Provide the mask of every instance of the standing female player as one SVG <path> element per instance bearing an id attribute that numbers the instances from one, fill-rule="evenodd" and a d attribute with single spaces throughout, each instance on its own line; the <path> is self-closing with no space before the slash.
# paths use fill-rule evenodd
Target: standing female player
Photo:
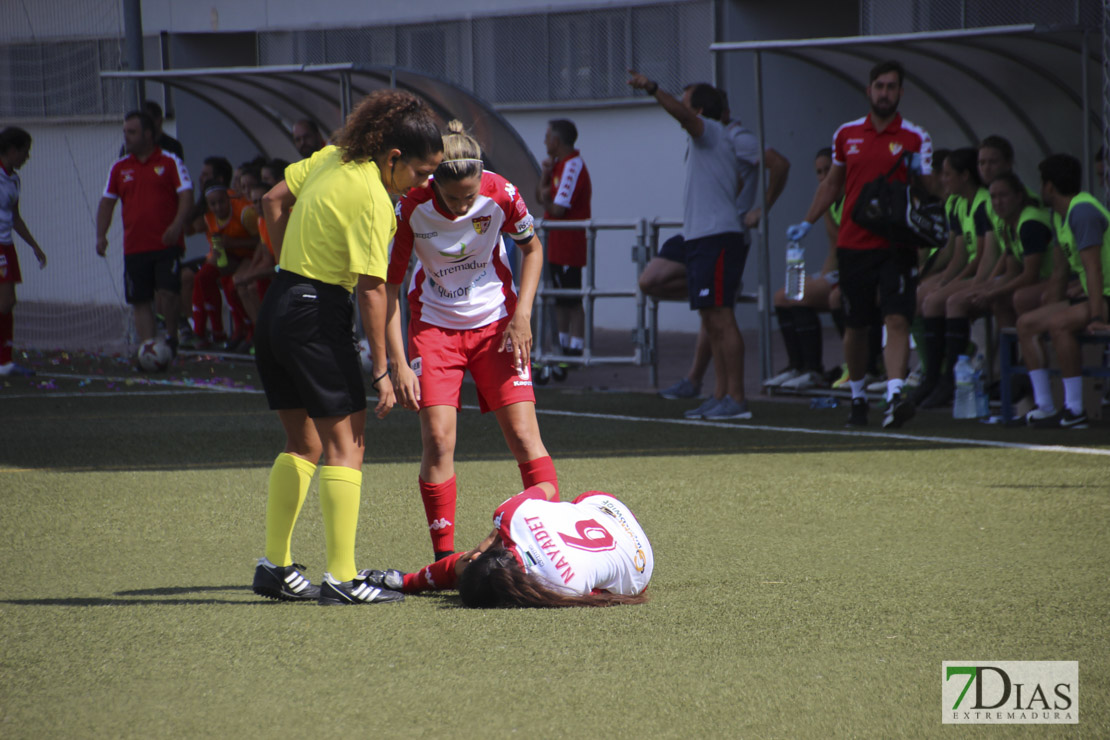
<path id="1" fill-rule="evenodd" d="M 407 575 L 397 570 L 369 571 L 367 581 L 381 587 L 412 593 L 428 590 L 458 588 L 463 603 L 471 608 L 604 606 L 644 603 L 647 599 L 645 592 L 652 575 L 654 562 L 652 548 L 641 526 L 629 508 L 610 493 L 587 491 L 571 502 L 560 502 L 554 485 L 543 482 L 505 501 L 494 511 L 494 531 L 475 549 L 453 555 Z"/>
<path id="2" fill-rule="evenodd" d="M 428 105 L 412 94 L 392 89 L 369 94 L 354 110 L 326 148 L 286 169 L 286 179 L 263 197 L 264 217 L 282 268 L 262 303 L 256 335 L 256 359 L 270 408 L 277 411 L 286 435 L 286 445 L 270 472 L 266 520 L 266 551 L 256 570 L 252 589 L 264 597 L 286 600 L 318 599 L 321 604 L 351 604 L 401 600 L 402 594 L 368 586 L 355 565 L 354 552 L 365 446 L 366 396 L 353 326 L 352 290 L 356 292 L 362 321 L 373 351 L 374 386 L 379 392 L 376 414 L 384 418 L 395 402 L 385 351 L 387 302 L 384 284 L 390 240 L 397 227 L 389 192 L 399 194 L 424 183 L 442 159 L 442 141 Z M 327 569 L 322 586 L 313 586 L 293 562 L 290 551 L 292 531 L 321 454 L 327 459 L 321 470 L 319 488 L 325 528 Z"/>
<path id="3" fill-rule="evenodd" d="M 436 560 L 453 553 L 457 488 L 453 461 L 462 376 L 469 369 L 477 387 L 481 412 L 494 412 L 509 447 L 517 461 L 525 489 L 545 480 L 557 486 L 555 468 L 540 438 L 530 371 L 531 332 L 530 315 L 544 260 L 541 243 L 535 235 L 532 218 L 518 190 L 504 178 L 483 169 L 481 149 L 456 120 L 443 138 L 444 158 L 427 187 L 413 189 L 400 201 L 397 233 L 391 255 L 388 277 L 389 302 L 396 300 L 414 251 L 419 261 L 410 288 L 409 364 L 398 363 L 396 388 L 401 402 L 409 408 L 419 403 L 423 449 L 419 485 Z M 519 292 L 515 289 L 502 234 L 512 237 L 522 255 Z M 389 325 L 390 357 L 404 356 L 399 318 Z"/>

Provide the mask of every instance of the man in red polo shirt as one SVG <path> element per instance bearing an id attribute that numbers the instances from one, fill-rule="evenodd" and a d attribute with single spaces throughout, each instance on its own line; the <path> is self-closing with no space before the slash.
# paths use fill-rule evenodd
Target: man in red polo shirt
<path id="1" fill-rule="evenodd" d="M 127 302 L 132 305 L 136 330 L 140 343 L 155 336 L 154 300 L 158 300 L 158 308 L 166 320 L 167 342 L 176 355 L 178 306 L 180 290 L 179 260 L 183 253 L 183 234 L 193 202 L 192 184 L 186 167 L 178 157 L 155 146 L 153 120 L 144 113 L 135 111 L 126 115 L 123 130 L 127 155 L 112 166 L 98 210 L 96 253 L 103 258 L 108 248 L 107 236 L 117 200 L 122 202 L 125 292 Z"/>
<path id="2" fill-rule="evenodd" d="M 913 247 L 894 244 L 857 224 L 850 216 L 863 186 L 890 171 L 904 155 L 911 152 L 911 168 L 901 167 L 894 176 L 904 182 L 910 175 L 908 168 L 925 177 L 932 176 L 932 143 L 927 131 L 903 119 L 897 111 L 903 91 L 904 68 L 896 61 L 885 61 L 872 68 L 866 93 L 871 107 L 868 116 L 841 125 L 833 136 L 833 160 L 830 172 L 820 184 L 804 221 L 787 229 L 787 240 L 800 241 L 835 201 L 842 187 L 846 196 L 837 241 L 839 277 L 845 313 L 844 354 L 848 366 L 852 399 L 849 426 L 866 426 L 868 413 L 864 379 L 867 361 L 868 327 L 881 316 L 888 333 L 884 357 L 888 378 L 883 428 L 899 428 L 915 414 L 914 404 L 902 394 L 909 350 L 909 326 L 914 316 L 917 275 L 917 253 Z"/>
<path id="3" fill-rule="evenodd" d="M 537 185 L 537 197 L 543 203 L 545 220 L 587 220 L 591 218 L 591 199 L 592 191 L 589 173 L 579 152 L 574 147 L 578 132 L 573 122 L 563 119 L 550 121 L 544 140 L 548 158 L 544 160 L 540 179 Z M 555 288 L 580 289 L 582 285 L 582 269 L 586 266 L 587 240 L 585 230 L 554 230 L 547 231 L 547 254 L 549 271 Z M 581 298 L 560 297 L 555 300 L 559 338 L 563 353 L 569 355 L 581 355 L 584 347 L 584 312 Z"/>

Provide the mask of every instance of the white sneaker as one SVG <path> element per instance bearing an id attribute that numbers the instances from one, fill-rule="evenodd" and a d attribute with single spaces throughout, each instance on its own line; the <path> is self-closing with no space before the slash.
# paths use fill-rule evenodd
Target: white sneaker
<path id="1" fill-rule="evenodd" d="M 1033 426 L 1040 422 L 1045 422 L 1058 415 L 1057 409 L 1053 408 L 1046 410 L 1039 407 L 1035 407 L 1024 416 L 1026 425 Z"/>
<path id="2" fill-rule="evenodd" d="M 881 379 L 868 383 L 865 387 L 866 392 L 871 393 L 885 393 L 887 388 L 887 379 Z"/>
<path id="3" fill-rule="evenodd" d="M 785 390 L 806 390 L 817 387 L 820 383 L 821 378 L 820 374 L 812 372 L 804 372 L 798 376 L 781 384 L 779 387 Z"/>
<path id="4" fill-rule="evenodd" d="M 784 383 L 798 377 L 802 374 L 799 370 L 790 368 L 764 381 L 762 385 L 767 388 L 779 387 Z"/>

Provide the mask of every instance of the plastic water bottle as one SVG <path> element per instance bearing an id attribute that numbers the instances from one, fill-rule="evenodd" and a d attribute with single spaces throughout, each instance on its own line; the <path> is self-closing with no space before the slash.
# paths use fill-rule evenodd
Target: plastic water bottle
<path id="1" fill-rule="evenodd" d="M 967 419 L 976 418 L 976 405 L 974 381 L 974 372 L 967 355 L 960 355 L 954 369 L 956 390 L 953 408 L 953 418 L 960 419 Z"/>
<path id="2" fill-rule="evenodd" d="M 984 372 L 985 362 L 983 357 L 980 353 L 976 358 L 973 368 L 973 378 L 976 416 L 981 419 L 986 418 L 990 416 L 989 402 L 989 397 L 986 391 L 984 379 Z"/>
<path id="3" fill-rule="evenodd" d="M 786 255 L 785 290 L 785 295 L 787 299 L 798 301 L 804 297 L 805 279 L 805 269 L 804 248 L 797 242 L 792 241 L 787 244 Z"/>

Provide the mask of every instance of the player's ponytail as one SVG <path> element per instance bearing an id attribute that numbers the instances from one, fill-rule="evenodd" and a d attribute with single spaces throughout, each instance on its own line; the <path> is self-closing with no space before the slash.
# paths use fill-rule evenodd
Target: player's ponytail
<path id="1" fill-rule="evenodd" d="M 373 160 L 392 149 L 399 149 L 402 159 L 425 159 L 443 150 L 443 143 L 432 110 L 421 98 L 404 90 L 382 89 L 367 95 L 348 116 L 343 127 L 332 134 L 331 141 L 343 151 L 342 160 L 346 162 Z"/>
<path id="2" fill-rule="evenodd" d="M 511 552 L 498 542 L 466 567 L 459 577 L 457 585 L 460 596 L 465 606 L 472 608 L 519 607 L 530 608 L 552 608 L 585 606 L 594 607 L 644 603 L 648 600 L 644 592 L 634 596 L 605 593 L 583 595 L 571 595 L 548 588 L 538 579 L 525 573 Z"/>
<path id="3" fill-rule="evenodd" d="M 438 180 L 457 181 L 480 176 L 483 171 L 482 150 L 477 141 L 465 131 L 464 125 L 458 120 L 452 120 L 448 125 L 448 132 L 442 136 L 444 157 L 435 172 L 434 177 Z"/>

